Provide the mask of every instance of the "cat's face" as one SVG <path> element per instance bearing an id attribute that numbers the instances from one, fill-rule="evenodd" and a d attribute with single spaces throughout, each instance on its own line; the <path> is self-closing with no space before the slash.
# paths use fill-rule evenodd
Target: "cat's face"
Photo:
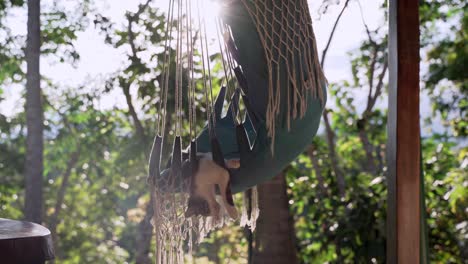
<path id="1" fill-rule="evenodd" d="M 191 195 L 188 201 L 188 204 L 187 209 L 185 213 L 185 217 L 189 217 L 201 215 L 202 216 L 209 216 L 211 212 L 207 201 L 203 198 L 199 196 L 193 195 Z"/>

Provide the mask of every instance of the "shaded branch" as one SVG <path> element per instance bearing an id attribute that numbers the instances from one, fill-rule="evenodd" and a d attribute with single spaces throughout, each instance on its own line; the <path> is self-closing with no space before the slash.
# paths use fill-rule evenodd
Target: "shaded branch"
<path id="1" fill-rule="evenodd" d="M 372 45 L 373 50 L 371 60 L 368 77 L 369 86 L 368 101 L 368 105 L 370 101 L 371 100 L 374 86 L 374 77 L 375 67 L 377 62 L 377 58 L 378 48 L 375 46 L 377 45 Z"/>
<path id="2" fill-rule="evenodd" d="M 131 53 L 130 58 L 133 64 L 137 63 L 139 59 L 137 54 L 137 50 L 135 42 L 135 35 L 132 27 L 134 22 L 138 21 L 139 17 L 146 9 L 151 1 L 152 0 L 147 0 L 144 4 L 139 6 L 139 8 L 136 13 L 127 16 L 128 24 L 127 31 L 128 37 L 128 41 L 131 48 Z M 132 101 L 132 98 L 130 93 L 130 89 L 132 82 L 130 82 L 122 86 L 125 97 L 127 105 L 129 109 L 129 113 L 133 121 L 135 127 L 136 133 L 142 143 L 145 144 L 147 141 L 146 132 L 145 134 L 144 128 L 140 119 L 139 119 Z"/>
<path id="3" fill-rule="evenodd" d="M 154 197 L 151 191 L 150 200 L 145 211 L 146 213 L 144 218 L 138 225 L 138 229 L 136 241 L 136 264 L 147 264 L 152 263 L 149 256 L 151 245 L 151 241 L 153 233 L 153 227 L 150 222 L 153 215 L 153 209 Z M 129 44 L 132 52 L 130 58 L 133 65 L 140 62 L 137 53 L 138 52 L 135 43 L 135 35 L 132 27 L 134 22 L 138 21 L 139 17 L 148 7 L 151 0 L 147 0 L 145 4 L 141 5 L 136 13 L 128 16 L 128 26 L 127 31 Z M 143 144 L 147 144 L 147 138 L 142 123 L 138 117 L 133 104 L 130 92 L 132 81 L 123 86 L 123 90 L 129 110 L 129 113 L 133 120 L 138 137 Z M 146 159 L 149 159 L 149 152 L 145 150 Z"/>
<path id="4" fill-rule="evenodd" d="M 371 44 L 376 45 L 375 41 L 373 39 L 370 31 L 368 25 L 365 20 L 364 15 L 362 8 L 362 6 L 359 0 L 357 0 L 357 1 L 359 8 L 362 22 L 365 28 L 366 32 L 366 33 Z"/>
<path id="5" fill-rule="evenodd" d="M 363 169 L 373 175 L 377 174 L 377 169 L 375 163 L 373 154 L 374 152 L 374 147 L 372 143 L 370 142 L 366 129 L 367 123 L 367 119 L 360 119 L 358 122 L 358 129 L 359 137 L 363 146 L 364 150 L 366 154 L 366 162 Z"/>
<path id="6" fill-rule="evenodd" d="M 54 209 L 54 212 L 51 218 L 50 224 L 49 228 L 51 232 L 53 241 L 57 245 L 58 238 L 57 233 L 57 226 L 59 222 L 59 217 L 62 207 L 67 189 L 69 184 L 69 180 L 72 170 L 76 165 L 79 159 L 80 153 L 80 148 L 78 145 L 78 150 L 72 153 L 68 162 L 64 173 L 62 177 L 62 182 L 58 192 Z"/>
<path id="7" fill-rule="evenodd" d="M 335 151 L 334 138 L 334 133 L 331 126 L 330 122 L 328 118 L 328 109 L 325 109 L 322 114 L 325 125 L 329 154 L 331 161 L 332 169 L 334 173 L 337 178 L 337 183 L 340 197 L 344 197 L 345 193 L 345 180 L 343 175 L 339 167 L 337 156 Z M 320 64 L 323 69 L 327 53 L 330 46 L 338 25 L 344 12 L 348 6 L 350 0 L 346 0 L 345 4 L 336 19 L 326 45 L 322 53 L 321 62 Z"/>
<path id="8" fill-rule="evenodd" d="M 364 150 L 366 154 L 366 160 L 365 170 L 374 175 L 377 173 L 377 167 L 375 163 L 374 154 L 374 146 L 370 141 L 366 129 L 368 123 L 368 119 L 372 112 L 378 98 L 381 95 L 384 84 L 384 78 L 386 74 L 388 63 L 386 57 L 380 74 L 377 85 L 376 85 L 374 94 L 372 94 L 372 88 L 373 78 L 375 70 L 375 64 L 371 66 L 370 71 L 371 71 L 370 75 L 372 79 L 369 79 L 369 83 L 370 83 L 368 99 L 366 108 L 363 114 L 361 119 L 357 122 L 359 137 L 363 145 Z M 377 50 L 376 48 L 375 56 L 376 57 Z M 374 62 L 377 59 L 375 57 Z"/>
<path id="9" fill-rule="evenodd" d="M 374 156 L 374 145 L 370 142 L 368 134 L 366 130 L 369 116 L 372 112 L 378 98 L 381 95 L 383 86 L 383 80 L 387 71 L 388 63 L 387 58 L 384 54 L 384 63 L 381 72 L 379 76 L 377 85 L 374 88 L 374 79 L 378 58 L 379 44 L 374 40 L 367 24 L 364 18 L 363 11 L 360 1 L 357 0 L 360 11 L 361 19 L 366 31 L 367 37 L 372 49 L 373 49 L 371 56 L 371 62 L 369 68 L 368 81 L 369 87 L 368 98 L 366 108 L 361 118 L 358 122 L 358 131 L 360 140 L 363 145 L 363 148 L 366 154 L 366 159 L 365 170 L 374 175 L 377 174 L 378 170 Z M 377 157 L 379 157 L 380 153 L 377 153 Z"/>
<path id="10" fill-rule="evenodd" d="M 128 111 L 133 121 L 135 127 L 136 133 L 139 139 L 142 143 L 146 143 L 147 140 L 143 125 L 137 114 L 134 106 L 132 100 L 130 92 L 130 84 L 128 84 L 123 87 L 122 88 L 126 101 L 128 107 Z"/>
<path id="11" fill-rule="evenodd" d="M 138 224 L 138 230 L 136 238 L 136 263 L 141 264 L 150 264 L 151 260 L 149 254 L 151 251 L 151 241 L 153 233 L 153 227 L 150 221 L 153 216 L 153 211 L 154 197 L 153 193 L 151 193 L 149 202 L 146 206 L 145 212 L 146 212 L 144 219 Z"/>
<path id="12" fill-rule="evenodd" d="M 334 133 L 331 127 L 330 122 L 328 116 L 328 110 L 323 111 L 323 117 L 325 125 L 329 154 L 331 161 L 332 169 L 337 179 L 337 184 L 340 197 L 343 198 L 345 195 L 345 190 L 346 186 L 344 176 L 339 166 L 338 160 L 335 149 L 334 137 Z"/>
<path id="13" fill-rule="evenodd" d="M 312 163 L 315 173 L 318 183 L 319 194 L 320 198 L 326 196 L 326 189 L 324 184 L 324 180 L 317 157 L 315 153 L 315 147 L 313 143 L 312 143 L 308 149 L 307 151 L 308 155 L 312 162 Z"/>
<path id="14" fill-rule="evenodd" d="M 324 66 L 325 59 L 329 48 L 334 35 L 338 24 L 346 8 L 347 8 L 350 1 L 351 0 L 346 0 L 346 1 L 334 24 L 334 25 L 330 34 L 326 45 L 322 53 L 321 64 L 322 69 Z"/>
<path id="15" fill-rule="evenodd" d="M 379 77 L 375 92 L 373 96 L 368 104 L 368 108 L 367 106 L 366 111 L 368 113 L 370 113 L 375 105 L 376 102 L 378 98 L 381 94 L 384 86 L 384 80 L 388 67 L 388 61 L 387 56 L 385 56 L 385 60 L 380 74 Z"/>

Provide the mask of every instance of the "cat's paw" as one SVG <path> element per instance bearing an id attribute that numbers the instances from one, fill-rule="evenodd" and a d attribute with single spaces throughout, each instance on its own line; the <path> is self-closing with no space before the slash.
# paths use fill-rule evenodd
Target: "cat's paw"
<path id="1" fill-rule="evenodd" d="M 229 159 L 231 160 L 227 160 L 226 163 L 227 168 L 234 169 L 240 168 L 240 160 L 238 159 Z"/>

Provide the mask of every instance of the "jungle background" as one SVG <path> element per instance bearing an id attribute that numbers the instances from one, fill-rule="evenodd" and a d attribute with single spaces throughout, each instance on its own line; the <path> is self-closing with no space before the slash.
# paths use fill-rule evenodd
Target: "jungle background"
<path id="1" fill-rule="evenodd" d="M 38 6 L 23 0 L 0 0 L 0 217 L 40 222 L 50 229 L 55 243 L 58 263 L 152 263 L 154 241 L 150 224 L 149 189 L 146 182 L 148 153 L 154 135 L 158 80 L 162 67 L 157 63 L 165 53 L 161 48 L 164 43 L 165 14 L 156 1 L 145 1 L 120 15 L 119 23 L 112 20 L 116 17 L 106 15 L 106 5 L 97 0 L 75 1 L 42 0 L 40 6 L 40 27 L 25 23 L 28 19 L 38 19 Z M 345 65 L 346 74 L 337 74 L 330 80 L 328 103 L 319 132 L 307 150 L 271 181 L 259 186 L 261 216 L 254 234 L 234 224 L 211 234 L 195 251 L 192 263 L 247 263 L 249 258 L 251 263 L 385 263 L 386 175 L 387 61 L 387 3 L 380 1 L 378 24 L 370 26 L 366 20 L 367 5 L 372 1 L 342 0 L 316 0 L 311 11 L 314 21 L 331 21 L 319 46 L 319 55 L 326 74 L 339 65 Z M 468 143 L 467 138 L 468 80 L 468 26 L 467 5 L 465 1 L 420 0 L 421 48 L 422 143 L 430 259 L 431 263 L 468 263 Z M 99 61 L 100 50 L 93 53 L 77 50 L 77 43 L 86 41 L 86 30 L 99 31 L 100 41 L 120 53 L 119 61 L 106 61 L 114 70 L 108 74 L 80 74 L 74 70 L 87 55 Z M 359 12 L 363 39 L 340 31 L 341 19 L 349 12 Z M 360 39 L 354 48 L 338 51 L 346 55 L 346 61 L 328 63 L 327 54 L 343 39 Z M 67 76 L 78 76 L 79 82 L 53 77 L 51 65 L 69 65 Z M 39 42 L 41 66 L 47 72 L 39 75 L 39 65 L 27 71 L 26 63 L 38 58 Z M 220 73 L 219 56 L 211 56 Z M 220 74 L 215 75 L 214 84 L 221 85 Z"/>

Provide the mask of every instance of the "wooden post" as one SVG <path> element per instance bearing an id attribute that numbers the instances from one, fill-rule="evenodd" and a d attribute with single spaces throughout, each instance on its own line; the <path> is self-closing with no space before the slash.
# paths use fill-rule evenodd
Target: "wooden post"
<path id="1" fill-rule="evenodd" d="M 389 0 L 389 67 L 390 77 L 389 84 L 388 149 L 388 161 L 387 240 L 387 263 L 412 264 L 420 263 L 420 251 L 421 247 L 420 238 L 420 177 L 420 142 L 419 97 L 419 6 L 417 0 Z"/>

